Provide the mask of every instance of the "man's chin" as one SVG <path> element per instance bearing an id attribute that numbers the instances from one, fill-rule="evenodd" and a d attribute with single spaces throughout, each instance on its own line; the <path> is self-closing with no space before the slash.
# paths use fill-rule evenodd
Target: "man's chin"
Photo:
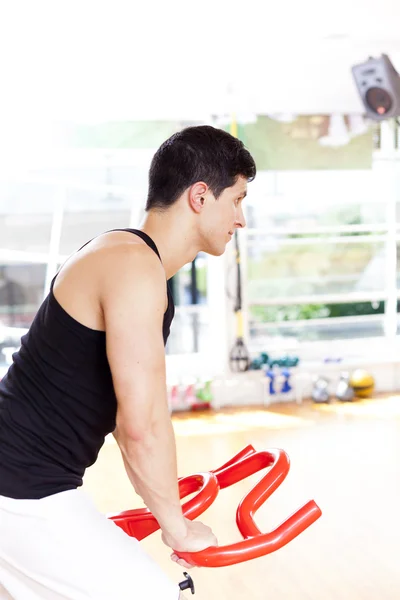
<path id="1" fill-rule="evenodd" d="M 226 249 L 225 245 L 223 248 L 218 248 L 212 247 L 214 248 L 208 248 L 204 250 L 204 252 L 212 256 L 218 257 L 219 256 L 223 255 Z"/>
<path id="2" fill-rule="evenodd" d="M 226 247 L 224 247 L 224 248 L 220 250 L 221 251 L 215 253 L 215 256 L 221 256 L 225 253 L 226 249 Z"/>

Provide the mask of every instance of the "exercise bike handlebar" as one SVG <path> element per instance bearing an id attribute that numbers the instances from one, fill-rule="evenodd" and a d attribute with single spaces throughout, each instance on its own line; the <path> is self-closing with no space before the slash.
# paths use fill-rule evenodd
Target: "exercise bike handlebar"
<path id="1" fill-rule="evenodd" d="M 321 516 L 322 512 L 313 500 L 309 501 L 271 532 L 263 533 L 259 530 L 254 520 L 255 513 L 285 479 L 290 467 L 289 458 L 283 450 L 274 449 L 258 452 L 250 444 L 220 468 L 210 472 L 198 473 L 179 480 L 180 497 L 182 498 L 197 491 L 197 494 L 182 506 L 183 513 L 187 518 L 194 519 L 207 509 L 217 497 L 219 490 L 234 484 L 265 468 L 270 467 L 268 472 L 245 496 L 239 504 L 236 515 L 236 523 L 244 540 L 228 545 L 208 548 L 199 552 L 188 553 L 174 550 L 177 555 L 195 566 L 220 567 L 242 562 L 268 554 L 281 548 L 300 534 Z M 138 510 L 126 511 L 109 517 L 130 535 L 142 539 L 159 528 L 157 521 L 147 508 Z"/>
<path id="2" fill-rule="evenodd" d="M 280 485 L 286 477 L 290 467 L 289 458 L 283 450 L 272 450 L 257 452 L 252 446 L 248 446 L 238 455 L 223 467 L 213 472 L 216 476 L 221 489 L 229 486 L 249 476 L 266 467 L 272 467 L 269 471 L 246 495 L 239 504 L 236 515 L 236 523 L 244 540 L 228 545 L 208 548 L 202 551 L 194 553 L 175 552 L 178 556 L 190 563 L 197 566 L 219 567 L 235 564 L 263 556 L 279 549 L 291 541 L 318 519 L 322 514 L 320 509 L 314 501 L 309 501 L 271 532 L 267 533 L 262 533 L 254 522 L 255 513 Z"/>

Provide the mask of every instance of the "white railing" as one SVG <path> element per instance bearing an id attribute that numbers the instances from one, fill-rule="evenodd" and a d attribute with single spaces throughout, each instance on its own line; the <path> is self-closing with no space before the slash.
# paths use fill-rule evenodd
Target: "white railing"
<path id="1" fill-rule="evenodd" d="M 377 302 L 385 299 L 385 293 L 383 290 L 378 292 L 371 292 L 367 291 L 330 294 L 320 294 L 289 296 L 276 296 L 269 298 L 264 298 L 258 301 L 251 301 L 248 303 L 248 307 L 255 306 L 273 306 L 286 305 L 315 304 L 355 303 L 362 302 Z"/>
<path id="2" fill-rule="evenodd" d="M 332 327 L 340 325 L 350 326 L 354 324 L 359 324 L 382 323 L 385 314 L 375 314 L 373 315 L 362 315 L 343 317 L 315 318 L 311 319 L 304 319 L 293 321 L 265 322 L 259 322 L 250 320 L 251 327 L 260 331 L 268 331 L 276 329 L 291 329 L 317 327 Z"/>

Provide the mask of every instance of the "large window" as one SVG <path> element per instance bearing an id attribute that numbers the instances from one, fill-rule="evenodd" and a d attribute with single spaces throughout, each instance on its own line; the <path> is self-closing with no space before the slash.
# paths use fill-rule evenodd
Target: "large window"
<path id="1" fill-rule="evenodd" d="M 248 239 L 248 267 L 249 287 L 248 292 L 250 303 L 272 299 L 278 303 L 290 303 L 292 298 L 304 296 L 314 296 L 317 303 L 319 297 L 336 294 L 361 294 L 384 289 L 385 237 L 372 235 L 333 237 L 328 236 L 312 237 L 307 235 L 301 236 L 274 237 L 251 234 Z"/>
<path id="2" fill-rule="evenodd" d="M 366 171 L 342 171 L 264 172 L 252 185 L 247 212 L 248 231 L 242 233 L 247 251 L 246 260 L 247 284 L 246 288 L 249 328 L 249 342 L 252 349 L 257 350 L 280 346 L 289 348 L 303 342 L 339 339 L 373 338 L 384 335 L 395 305 L 387 299 L 393 296 L 397 281 L 397 294 L 400 299 L 400 234 L 395 232 L 400 212 L 396 197 L 400 192 L 400 183 L 393 175 L 386 178 L 387 169 L 379 170 L 379 156 L 375 156 L 374 169 Z M 397 257 L 393 255 L 395 244 L 393 236 L 397 237 Z"/>

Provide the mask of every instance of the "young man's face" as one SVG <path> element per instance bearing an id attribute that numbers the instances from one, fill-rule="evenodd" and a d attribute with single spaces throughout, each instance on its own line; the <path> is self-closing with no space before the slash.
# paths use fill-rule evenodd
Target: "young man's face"
<path id="1" fill-rule="evenodd" d="M 242 202 L 247 192 L 247 180 L 240 176 L 234 185 L 225 189 L 217 199 L 209 191 L 203 217 L 202 228 L 202 240 L 205 246 L 203 250 L 208 253 L 217 256 L 221 255 L 225 251 L 226 245 L 232 238 L 235 229 L 245 227 L 246 224 L 242 208 Z"/>

